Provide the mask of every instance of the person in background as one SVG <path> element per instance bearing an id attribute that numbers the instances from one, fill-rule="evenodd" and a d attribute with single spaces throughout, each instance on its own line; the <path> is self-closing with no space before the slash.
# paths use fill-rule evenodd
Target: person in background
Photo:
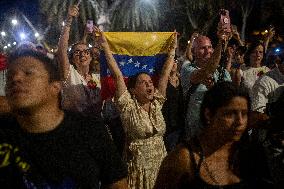
<path id="1" fill-rule="evenodd" d="M 127 86 L 126 85 L 122 74 L 115 60 L 105 37 L 103 33 L 96 27 L 95 31 L 100 34 L 101 45 L 105 53 L 106 58 L 109 70 L 110 70 L 114 79 L 116 87 L 115 98 L 115 102 L 120 114 L 123 126 L 126 136 L 126 142 L 124 154 L 124 157 L 128 164 L 129 175 L 128 176 L 128 184 L 130 189 L 151 189 L 153 188 L 160 165 L 167 153 L 164 144 L 163 137 L 166 128 L 161 109 L 165 101 L 167 85 L 172 68 L 174 63 L 175 51 L 177 44 L 177 38 L 176 33 L 171 49 L 169 50 L 168 57 L 162 69 L 157 89 L 154 86 L 151 77 L 146 73 L 139 73 L 136 75 L 129 78 Z"/>
<path id="2" fill-rule="evenodd" d="M 258 78 L 269 71 L 270 69 L 264 65 L 264 55 L 265 57 L 264 51 L 264 47 L 262 43 L 258 42 L 253 42 L 249 47 L 247 52 L 246 53 L 245 57 L 246 69 L 243 70 L 242 79 L 242 84 L 247 87 L 250 91 L 251 94 L 252 92 L 252 88 Z"/>
<path id="3" fill-rule="evenodd" d="M 253 165 L 258 156 L 254 150 L 249 148 L 247 133 L 248 119 L 250 108 L 250 99 L 248 91 L 245 88 L 237 86 L 230 82 L 221 82 L 216 84 L 206 92 L 201 106 L 200 115 L 200 119 L 204 126 L 200 135 L 185 141 L 179 145 L 177 149 L 168 154 L 161 166 L 155 187 L 155 189 L 183 189 L 192 188 L 196 189 L 213 188 L 230 188 L 239 189 L 262 188 L 272 188 L 269 184 L 261 180 L 259 173 L 265 173 L 265 169 L 261 172 L 259 167 Z"/>
<path id="4" fill-rule="evenodd" d="M 63 79 L 63 100 L 62 104 L 63 108 L 69 110 L 79 112 L 89 116 L 100 117 L 101 113 L 102 102 L 100 94 L 99 81 L 95 74 L 91 72 L 92 70 L 90 64 L 92 60 L 92 56 L 91 51 L 85 43 L 81 42 L 76 43 L 71 47 L 71 51 L 69 53 L 69 58 L 67 53 L 70 28 L 73 18 L 78 16 L 79 12 L 79 9 L 77 5 L 72 5 L 74 6 L 69 7 L 68 13 L 65 25 L 63 26 L 61 35 L 59 41 L 58 45 L 57 58 L 58 58 Z"/>
<path id="5" fill-rule="evenodd" d="M 177 69 L 177 63 L 174 63 L 173 67 L 170 74 L 169 79 L 166 96 L 166 100 L 163 106 L 162 111 L 163 115 L 166 125 L 166 132 L 164 136 L 165 145 L 168 152 L 174 149 L 177 144 L 178 144 L 179 140 L 182 135 L 182 132 L 184 132 L 184 108 L 183 95 L 181 86 L 180 81 L 180 76 Z"/>
<path id="6" fill-rule="evenodd" d="M 230 33 L 224 32 L 222 28 L 219 25 L 218 29 L 218 33 L 219 40 L 217 45 L 214 51 L 210 40 L 208 37 L 200 35 L 194 40 L 192 49 L 193 51 L 194 62 L 189 64 L 184 64 L 181 70 L 181 83 L 183 88 L 183 92 L 184 96 L 186 109 L 185 132 L 185 137 L 190 138 L 198 134 L 201 128 L 199 117 L 199 111 L 202 100 L 204 93 L 216 83 L 222 79 L 227 81 L 231 79 L 229 72 L 222 66 L 222 72 L 218 71 L 218 68 L 220 68 L 221 56 L 223 49 L 222 47 L 223 43 L 227 43 Z"/>
<path id="7" fill-rule="evenodd" d="M 9 56 L 8 64 L 6 90 L 6 94 L 9 105 L 11 108 L 11 114 L 4 115 L 0 117 L 1 126 L 0 129 L 0 184 L 1 188 L 64 188 L 72 189 L 79 188 L 99 188 L 100 184 L 103 188 L 118 189 L 127 189 L 126 181 L 127 171 L 126 165 L 119 156 L 104 126 L 101 121 L 75 113 L 63 111 L 60 106 L 61 96 L 61 79 L 59 70 L 56 62 L 41 52 L 30 49 L 18 49 Z"/>
<path id="8" fill-rule="evenodd" d="M 253 87 L 252 92 L 252 110 L 253 110 L 250 123 L 251 127 L 261 127 L 261 123 L 266 120 L 270 118 L 269 117 L 266 112 L 267 104 L 276 101 L 282 92 L 284 83 L 284 59 L 280 60 L 282 61 L 279 61 L 275 68 L 272 70 L 263 75 L 259 80 L 257 80 Z"/>

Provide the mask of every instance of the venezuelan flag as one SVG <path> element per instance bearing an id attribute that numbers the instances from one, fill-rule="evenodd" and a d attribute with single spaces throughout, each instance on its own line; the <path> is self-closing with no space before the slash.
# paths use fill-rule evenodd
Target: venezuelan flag
<path id="1" fill-rule="evenodd" d="M 135 75 L 138 73 L 145 72 L 152 76 L 154 81 L 157 80 L 159 74 L 166 60 L 168 51 L 173 41 L 175 36 L 174 32 L 104 32 L 109 45 L 115 59 L 118 65 L 124 76 L 126 83 L 128 77 Z M 115 85 L 110 72 L 108 68 L 105 56 L 102 51 L 100 56 L 101 78 L 101 86 L 102 84 L 101 92 L 102 98 L 105 99 L 113 96 L 115 89 Z"/>

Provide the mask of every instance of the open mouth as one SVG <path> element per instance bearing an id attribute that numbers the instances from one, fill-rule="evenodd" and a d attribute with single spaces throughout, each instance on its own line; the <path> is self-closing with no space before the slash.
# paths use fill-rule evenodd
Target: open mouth
<path id="1" fill-rule="evenodd" d="M 146 91 L 148 95 L 151 95 L 153 91 L 152 89 L 147 89 Z"/>

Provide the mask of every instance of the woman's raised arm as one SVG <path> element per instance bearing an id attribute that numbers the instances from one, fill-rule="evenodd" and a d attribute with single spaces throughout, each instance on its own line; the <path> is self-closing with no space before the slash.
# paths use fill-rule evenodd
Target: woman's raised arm
<path id="1" fill-rule="evenodd" d="M 126 85 L 124 81 L 123 75 L 116 62 L 110 49 L 107 41 L 103 33 L 99 28 L 95 27 L 94 26 L 93 35 L 94 39 L 98 33 L 100 35 L 99 38 L 98 42 L 99 42 L 101 46 L 104 51 L 107 62 L 107 64 L 115 81 L 116 89 L 116 97 L 118 97 L 119 98 L 127 89 Z"/>
<path id="2" fill-rule="evenodd" d="M 67 52 L 68 48 L 69 35 L 70 31 L 70 27 L 72 23 L 73 17 L 77 17 L 79 14 L 79 9 L 77 5 L 73 5 L 69 7 L 68 12 L 67 18 L 64 23 L 64 25 L 62 28 L 61 34 L 59 39 L 58 46 L 57 57 L 59 61 L 60 65 L 60 69 L 63 76 L 63 79 L 64 81 L 68 79 L 69 67 L 70 65 Z"/>
<path id="3" fill-rule="evenodd" d="M 168 53 L 168 57 L 162 69 L 160 78 L 159 82 L 158 87 L 159 92 L 165 97 L 166 96 L 166 92 L 169 76 L 174 63 L 175 51 L 177 47 L 177 34 L 175 31 L 175 37 L 173 41 L 169 51 Z"/>

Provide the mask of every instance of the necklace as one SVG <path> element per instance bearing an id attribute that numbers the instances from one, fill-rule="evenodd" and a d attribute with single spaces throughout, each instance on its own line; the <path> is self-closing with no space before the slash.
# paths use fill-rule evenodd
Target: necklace
<path id="1" fill-rule="evenodd" d="M 200 149 L 201 149 L 200 156 L 202 159 L 203 164 L 206 172 L 212 181 L 213 181 L 214 185 L 218 186 L 220 189 L 223 189 L 222 185 L 221 187 L 220 185 L 216 178 L 214 174 L 212 174 L 212 173 L 209 169 L 209 167 L 206 161 L 205 162 L 205 157 L 203 149 L 199 141 Z"/>
<path id="2" fill-rule="evenodd" d="M 203 161 L 204 167 L 211 180 L 213 181 L 214 185 L 216 185 L 221 189 L 223 189 L 222 185 L 221 187 L 220 185 L 216 178 L 209 169 L 209 167 L 206 161 L 205 162 L 205 157 L 203 157 Z"/>

